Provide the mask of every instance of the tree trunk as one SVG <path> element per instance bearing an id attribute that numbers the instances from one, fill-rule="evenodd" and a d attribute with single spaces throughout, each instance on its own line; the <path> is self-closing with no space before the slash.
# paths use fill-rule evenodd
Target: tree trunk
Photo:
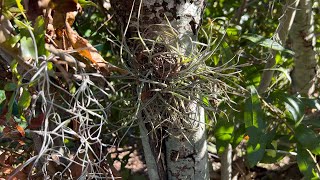
<path id="1" fill-rule="evenodd" d="M 315 87 L 315 83 L 316 67 L 317 63 L 316 58 L 315 45 L 316 41 L 314 31 L 314 20 L 312 12 L 312 0 L 300 0 L 298 7 L 297 14 L 293 24 L 292 29 L 290 33 L 290 37 L 292 40 L 292 48 L 295 53 L 294 58 L 295 67 L 292 73 L 293 87 L 293 91 L 299 93 L 303 95 L 311 95 L 313 92 Z"/>
<path id="2" fill-rule="evenodd" d="M 275 35 L 276 37 L 279 41 L 281 45 L 285 47 L 286 43 L 286 40 L 289 32 L 292 27 L 293 22 L 296 16 L 297 7 L 299 3 L 300 0 L 287 0 L 286 4 L 283 9 L 283 14 L 281 18 L 277 29 Z M 260 93 L 264 93 L 267 89 L 270 84 L 271 83 L 274 71 L 272 70 L 267 70 L 274 67 L 276 63 L 275 59 L 276 53 L 276 51 L 272 51 L 272 53 L 268 59 L 267 60 L 267 64 L 265 65 L 265 69 L 262 75 L 261 81 L 258 88 L 258 92 Z"/>
<path id="3" fill-rule="evenodd" d="M 124 32 L 121 51 L 125 51 L 127 55 L 121 54 L 121 56 L 132 76 L 136 77 L 137 81 L 138 111 L 137 115 L 144 148 L 147 166 L 150 179 L 209 179 L 207 149 L 205 130 L 205 126 L 204 109 L 199 106 L 193 99 L 198 95 L 190 90 L 189 97 L 178 98 L 174 94 L 174 90 L 169 88 L 171 83 L 178 80 L 180 72 L 186 69 L 181 61 L 192 56 L 196 47 L 193 42 L 197 40 L 197 33 L 201 20 L 202 13 L 205 5 L 204 0 L 187 1 L 171 0 L 111 0 L 111 4 L 120 23 Z"/>
<path id="4" fill-rule="evenodd" d="M 230 144 L 228 144 L 226 149 L 224 151 L 221 156 L 221 180 L 231 180 L 232 178 L 232 145 Z"/>

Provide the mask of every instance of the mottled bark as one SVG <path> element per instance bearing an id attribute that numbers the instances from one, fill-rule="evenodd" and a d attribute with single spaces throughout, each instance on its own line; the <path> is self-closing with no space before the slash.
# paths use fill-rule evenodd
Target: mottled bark
<path id="1" fill-rule="evenodd" d="M 128 53 L 124 60 L 133 76 L 139 78 L 157 82 L 163 84 L 170 84 L 184 67 L 181 62 L 181 57 L 189 57 L 195 49 L 194 41 L 197 39 L 197 33 L 201 20 L 202 12 L 205 5 L 204 0 L 187 1 L 173 0 L 128 0 L 111 0 L 111 4 L 119 21 L 125 34 L 122 38 L 125 38 L 124 43 L 128 47 L 125 47 Z M 167 92 L 161 87 L 154 83 L 148 83 L 144 80 L 137 83 L 139 87 L 143 87 L 141 95 L 142 103 L 139 118 L 141 135 L 144 136 L 149 132 L 148 138 L 142 137 L 143 144 L 146 155 L 149 177 L 151 179 L 209 179 L 207 160 L 207 151 L 204 118 L 204 111 L 196 102 L 183 100 L 185 105 L 184 107 L 179 106 L 174 99 L 173 95 Z M 158 108 L 154 108 L 144 103 L 159 96 L 172 106 L 181 113 L 173 111 L 169 107 L 164 105 L 162 109 Z M 150 90 L 157 88 L 157 93 Z M 190 96 L 197 96 L 197 95 L 190 92 Z"/>
<path id="2" fill-rule="evenodd" d="M 292 41 L 292 49 L 295 53 L 294 58 L 294 69 L 292 73 L 293 87 L 292 87 L 294 92 L 297 92 L 303 95 L 311 95 L 314 90 L 315 86 L 316 64 L 317 66 L 315 47 L 315 43 L 316 41 L 314 31 L 314 20 L 312 10 L 312 0 L 301 0 L 297 8 L 297 14 L 295 19 L 293 23 L 292 29 L 290 33 L 290 37 Z"/>
<path id="3" fill-rule="evenodd" d="M 226 149 L 224 151 L 221 156 L 221 180 L 231 180 L 232 178 L 232 145 L 230 144 L 228 144 Z"/>
<path id="4" fill-rule="evenodd" d="M 196 180 L 209 179 L 208 168 L 207 144 L 206 140 L 205 129 L 205 122 L 204 109 L 200 107 L 196 104 L 190 104 L 191 111 L 190 115 L 190 119 L 186 119 L 187 123 L 197 129 L 194 131 L 184 131 L 184 134 L 179 134 L 180 130 L 170 131 L 171 135 L 167 138 L 165 143 L 166 147 L 166 158 L 168 173 L 168 179 L 189 179 Z"/>

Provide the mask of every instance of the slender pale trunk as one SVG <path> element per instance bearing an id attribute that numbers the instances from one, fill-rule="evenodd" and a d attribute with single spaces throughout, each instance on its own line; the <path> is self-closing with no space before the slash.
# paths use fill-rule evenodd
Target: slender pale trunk
<path id="1" fill-rule="evenodd" d="M 313 93 L 315 86 L 316 64 L 317 66 L 315 47 L 316 40 L 314 32 L 314 20 L 312 10 L 312 0 L 301 0 L 298 6 L 297 15 L 295 19 L 290 33 L 290 37 L 292 41 L 292 49 L 295 53 L 294 58 L 294 65 L 295 63 L 294 69 L 292 73 L 293 86 L 292 87 L 294 92 L 297 92 L 303 95 L 309 95 L 309 96 Z"/>
<path id="2" fill-rule="evenodd" d="M 230 144 L 228 144 L 227 147 L 221 156 L 221 180 L 231 180 L 232 178 L 232 145 Z"/>
<path id="3" fill-rule="evenodd" d="M 287 0 L 287 2 L 283 9 L 283 15 L 281 16 L 278 28 L 277 28 L 275 36 L 282 46 L 286 46 L 286 41 L 289 32 L 292 27 L 293 22 L 296 16 L 297 8 L 298 5 L 300 0 Z M 272 80 L 273 75 L 274 71 L 269 69 L 274 67 L 276 62 L 275 63 L 275 59 L 276 51 L 272 51 L 270 56 L 267 60 L 267 62 L 265 66 L 265 69 L 262 75 L 261 81 L 259 85 L 258 90 L 259 93 L 263 93 L 266 91 Z"/>
<path id="4" fill-rule="evenodd" d="M 166 140 L 166 158 L 168 173 L 168 179 L 189 179 L 196 180 L 209 179 L 209 175 L 207 149 L 207 145 L 205 131 L 205 121 L 204 110 L 196 104 L 190 104 L 193 108 L 191 113 L 189 119 L 185 119 L 187 123 L 196 129 L 193 131 L 184 131 L 184 134 L 179 134 L 177 130 L 176 132 L 171 131 L 171 135 Z"/>
<path id="5" fill-rule="evenodd" d="M 180 62 L 181 58 L 190 57 L 195 49 L 193 41 L 197 41 L 197 33 L 201 20 L 202 12 L 205 5 L 205 0 L 189 0 L 183 1 L 161 0 L 111 0 L 111 4 L 119 21 L 123 26 L 125 40 L 122 42 L 127 45 L 131 55 L 123 61 L 127 62 L 129 70 L 133 75 L 142 79 L 148 79 L 148 83 L 144 80 L 138 82 L 138 86 L 141 87 L 139 96 L 141 100 L 140 109 L 138 113 L 139 123 L 149 176 L 150 179 L 189 179 L 194 180 L 209 179 L 207 148 L 205 130 L 205 125 L 204 110 L 196 102 L 192 101 L 182 100 L 178 103 L 174 99 L 172 94 L 158 90 L 154 92 L 154 88 L 161 89 L 158 83 L 162 84 L 169 83 L 170 79 L 174 79 L 179 73 L 184 68 Z M 159 95 L 164 102 L 163 110 L 155 107 L 162 107 L 160 106 L 153 106 L 145 102 L 152 99 L 156 99 Z M 197 96 L 196 94 L 192 94 L 190 88 L 190 96 Z M 181 102 L 186 105 L 181 107 Z M 168 106 L 172 106 L 174 110 Z"/>

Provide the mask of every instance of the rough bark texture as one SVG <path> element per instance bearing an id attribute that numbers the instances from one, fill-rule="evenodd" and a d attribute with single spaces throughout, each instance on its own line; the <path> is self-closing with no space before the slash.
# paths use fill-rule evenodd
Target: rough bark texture
<path id="1" fill-rule="evenodd" d="M 294 69 L 292 73 L 293 87 L 293 91 L 305 95 L 311 95 L 314 90 L 315 82 L 316 68 L 317 60 L 316 62 L 315 42 L 314 25 L 314 21 L 312 11 L 312 0 L 300 0 L 298 7 L 297 14 L 293 24 L 292 29 L 290 33 L 290 37 L 293 41 L 292 42 L 292 48 L 295 53 L 294 60 L 295 65 Z"/>
<path id="2" fill-rule="evenodd" d="M 171 131 L 171 136 L 168 137 L 165 144 L 166 146 L 166 159 L 168 171 L 168 179 L 189 179 L 196 180 L 209 179 L 208 168 L 208 164 L 207 147 L 205 131 L 204 112 L 203 108 L 200 107 L 195 104 L 191 104 L 192 108 L 192 114 L 190 114 L 190 119 L 187 119 L 188 123 L 194 127 L 197 128 L 196 131 L 185 131 L 183 135 L 176 133 L 181 132 L 177 130 L 176 132 Z"/>
<path id="3" fill-rule="evenodd" d="M 189 57 L 192 53 L 195 47 L 192 41 L 197 40 L 197 33 L 201 20 L 202 12 L 205 5 L 205 0 L 135 0 L 111 0 L 111 5 L 115 11 L 116 16 L 119 21 L 125 34 L 122 38 L 126 38 L 124 42 L 129 49 L 128 58 L 125 60 L 134 76 L 158 82 L 164 84 L 170 84 L 170 82 L 184 68 L 180 61 L 180 57 Z M 148 138 L 142 137 L 144 149 L 147 154 L 146 158 L 149 176 L 150 179 L 193 179 L 198 180 L 205 179 L 209 179 L 207 160 L 208 162 L 204 118 L 204 110 L 197 103 L 185 101 L 184 111 L 180 113 L 180 116 L 175 116 L 168 114 L 169 110 L 164 107 L 162 114 L 160 109 L 155 109 L 160 117 L 161 122 L 155 122 L 151 117 L 152 107 L 149 111 L 141 110 L 140 115 L 140 128 L 141 136 L 145 136 L 149 132 Z M 162 89 L 155 84 L 142 82 L 138 82 L 144 85 L 141 96 L 142 103 L 154 97 L 154 92 L 149 90 L 153 88 Z M 168 100 L 168 104 L 174 103 L 170 94 L 162 93 L 161 90 L 157 95 L 164 99 Z M 155 124 L 157 125 L 157 129 L 151 128 Z M 174 107 L 178 110 L 184 109 L 180 107 Z M 190 93 L 190 97 L 197 95 Z M 155 161 L 157 167 L 153 166 Z"/>

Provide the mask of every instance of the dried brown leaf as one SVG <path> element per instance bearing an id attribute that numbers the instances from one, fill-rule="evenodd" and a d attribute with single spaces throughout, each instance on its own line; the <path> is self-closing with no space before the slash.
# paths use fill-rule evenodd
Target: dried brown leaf
<path id="1" fill-rule="evenodd" d="M 23 128 L 24 127 L 22 127 L 18 125 L 16 125 L 16 129 L 18 130 L 22 137 L 25 137 L 25 132 Z"/>

